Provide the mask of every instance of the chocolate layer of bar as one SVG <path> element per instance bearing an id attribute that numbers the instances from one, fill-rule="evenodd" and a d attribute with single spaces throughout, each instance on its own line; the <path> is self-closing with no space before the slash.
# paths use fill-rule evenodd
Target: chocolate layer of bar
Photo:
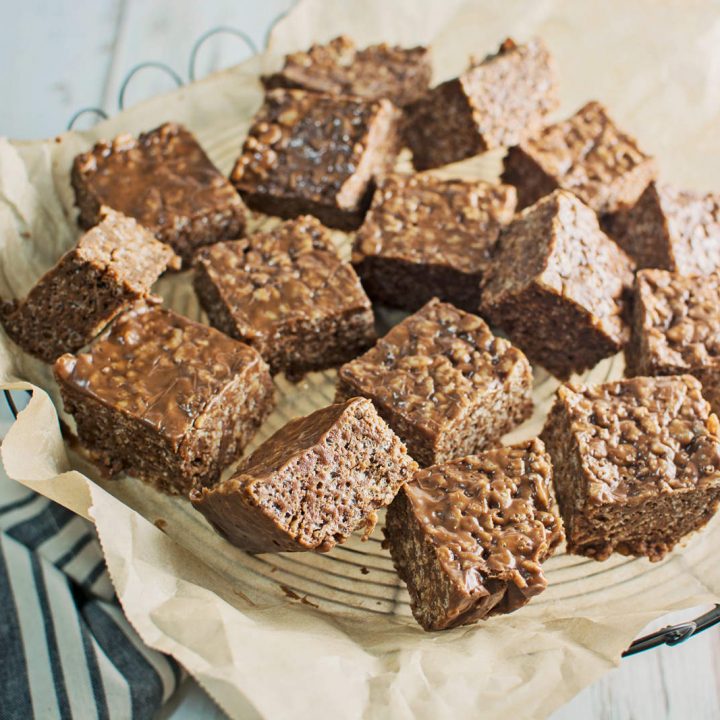
<path id="1" fill-rule="evenodd" d="M 418 465 L 407 455 L 405 447 L 378 415 L 369 400 L 356 398 L 317 411 L 308 416 L 293 420 L 278 431 L 243 462 L 234 476 L 211 487 L 196 487 L 190 496 L 193 504 L 229 542 L 251 552 L 272 552 L 311 550 L 326 551 L 347 539 L 353 531 L 363 528 L 369 534 L 376 523 L 376 510 L 391 503 L 401 485 L 410 479 Z"/>
<path id="2" fill-rule="evenodd" d="M 424 47 L 403 48 L 382 43 L 358 49 L 352 39 L 346 36 L 340 36 L 325 44 L 314 44 L 309 50 L 292 53 L 286 56 L 282 71 L 261 78 L 266 89 L 285 88 L 303 89 L 334 95 L 352 95 L 372 100 L 387 98 L 400 108 L 419 99 L 428 89 L 432 73 L 429 50 Z"/>
<path id="3" fill-rule="evenodd" d="M 232 181 L 250 207 L 263 213 L 289 218 L 304 214 L 314 215 L 330 228 L 355 229 L 360 225 L 371 200 L 375 177 L 390 168 L 398 151 L 398 124 L 401 114 L 388 100 L 368 101 L 350 97 L 333 97 L 305 91 L 278 89 L 267 93 L 265 103 L 256 116 L 231 176 Z"/>
<path id="4" fill-rule="evenodd" d="M 185 263 L 189 263 L 195 250 L 200 246 L 241 236 L 245 224 L 245 212 L 242 202 L 230 184 L 213 165 L 192 134 L 177 123 L 166 123 L 161 126 L 136 138 L 129 135 L 118 136 L 111 142 L 99 142 L 89 152 L 79 155 L 73 163 L 72 176 L 81 227 L 90 228 L 100 220 L 101 207 L 105 205 L 134 218 L 152 232 L 160 240 L 172 246 Z"/>
<path id="5" fill-rule="evenodd" d="M 504 161 L 503 181 L 517 186 L 519 207 L 526 207 L 558 188 L 569 190 L 599 214 L 613 213 L 633 205 L 656 175 L 657 170 L 653 159 L 639 148 L 635 139 L 618 128 L 600 103 L 593 101 L 584 106 L 568 119 L 546 127 L 539 134 L 527 138 L 510 149 Z"/>
<path id="6" fill-rule="evenodd" d="M 691 374 L 701 381 L 704 395 L 716 412 L 720 412 L 720 275 L 696 276 L 684 276 L 661 270 L 645 269 L 636 274 L 633 308 L 632 338 L 625 350 L 627 375 L 664 375 Z"/>
<path id="7" fill-rule="evenodd" d="M 616 214 L 608 222 L 609 233 L 627 253 L 635 259 L 639 268 L 659 268 L 690 275 L 708 274 L 720 269 L 720 194 L 680 191 L 666 184 L 651 183 L 633 207 Z"/>
<path id="8" fill-rule="evenodd" d="M 244 240 L 216 244 L 201 251 L 196 259 L 195 289 L 211 323 L 224 332 L 255 347 L 269 364 L 273 373 L 281 371 L 294 378 L 307 372 L 337 366 L 355 357 L 372 345 L 375 335 L 372 307 L 351 265 L 340 260 L 324 227 L 312 217 L 305 216 L 284 223 L 269 232 L 255 233 Z"/>
<path id="9" fill-rule="evenodd" d="M 386 541 L 399 575 L 407 584 L 414 616 L 425 630 L 439 630 L 469 624 L 492 615 L 512 612 L 546 589 L 547 583 L 541 564 L 563 539 L 561 521 L 557 514 L 552 487 L 552 468 L 542 442 L 536 439 L 515 446 L 500 448 L 420 471 L 400 492 L 388 510 L 385 529 Z"/>
<path id="10" fill-rule="evenodd" d="M 408 109 L 408 126 L 404 134 L 413 154 L 413 163 L 416 169 L 423 170 L 458 161 L 498 147 L 515 145 L 537 133 L 545 123 L 547 115 L 558 106 L 556 80 L 551 55 L 542 41 L 536 38 L 517 46 L 510 38 L 504 42 L 497 53 L 473 64 L 459 77 L 440 84 Z"/>
<path id="11" fill-rule="evenodd" d="M 225 466 L 236 460 L 274 405 L 273 384 L 266 364 L 255 350 L 215 330 L 161 308 L 142 308 L 122 314 L 90 347 L 87 353 L 60 356 L 54 367 L 66 410 L 74 416 L 80 441 L 112 474 L 123 471 L 148 481 L 157 488 L 170 493 L 187 493 L 195 482 L 213 483 Z"/>
<path id="12" fill-rule="evenodd" d="M 381 415 L 406 444 L 411 455 L 423 465 L 443 462 L 490 447 L 503 435 L 528 417 L 532 411 L 532 372 L 526 357 L 506 340 L 494 336 L 483 320 L 450 305 L 434 300 L 396 326 L 368 352 L 339 369 L 336 399 L 341 400 L 358 395 L 372 399 Z"/>
<path id="13" fill-rule="evenodd" d="M 480 282 L 502 225 L 512 218 L 516 201 L 515 188 L 478 181 L 444 180 L 428 175 L 410 175 L 392 174 L 384 177 L 374 196 L 372 206 L 355 239 L 353 259 L 364 286 L 371 298 L 388 306 L 414 311 L 434 297 L 474 312 L 479 305 Z"/>
<path id="14" fill-rule="evenodd" d="M 600 360 L 619 351 L 629 335 L 624 316 L 633 279 L 633 264 L 623 251 L 600 230 L 596 214 L 568 191 L 556 191 L 520 213 L 501 233 L 496 252 L 483 284 L 481 312 L 494 324 L 506 331 L 510 337 L 530 358 L 561 379 L 590 368 Z"/>
<path id="15" fill-rule="evenodd" d="M 179 268 L 179 260 L 168 246 L 156 240 L 152 234 L 131 219 L 104 207 L 101 222 L 83 235 L 75 246 L 61 257 L 57 264 L 42 276 L 24 299 L 5 302 L 0 309 L 0 318 L 7 333 L 21 348 L 49 364 L 64 353 L 77 351 L 88 343 L 119 313 L 134 303 L 148 297 L 152 285 L 168 267 Z"/>
<path id="16" fill-rule="evenodd" d="M 686 375 L 654 378 L 641 377 L 590 387 L 579 385 L 561 386 L 542 435 L 553 462 L 556 492 L 565 527 L 568 551 L 601 560 L 616 552 L 659 560 L 689 533 L 704 526 L 715 513 L 720 503 L 720 444 L 718 420 L 702 396 L 700 383 L 693 377 Z"/>

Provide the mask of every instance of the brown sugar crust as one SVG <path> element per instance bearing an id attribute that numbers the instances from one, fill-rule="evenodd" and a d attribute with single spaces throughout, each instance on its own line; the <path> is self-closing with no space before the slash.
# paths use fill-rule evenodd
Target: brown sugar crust
<path id="1" fill-rule="evenodd" d="M 386 305 L 414 311 L 434 297 L 474 312 L 479 304 L 480 281 L 502 226 L 512 219 L 516 201 L 515 188 L 480 181 L 446 180 L 423 174 L 410 175 L 390 174 L 383 178 L 374 196 L 370 210 L 356 237 L 353 254 L 353 261 L 371 298 Z"/>
<path id="2" fill-rule="evenodd" d="M 612 213 L 633 205 L 656 175 L 656 167 L 653 159 L 642 151 L 633 137 L 618 128 L 600 103 L 591 101 L 566 120 L 546 127 L 539 133 L 526 139 L 512 147 L 506 156 L 502 181 L 517 186 L 519 207 L 526 207 L 557 188 L 568 189 L 599 214 Z"/>
<path id="3" fill-rule="evenodd" d="M 273 373 L 282 371 L 294 377 L 309 371 L 337 366 L 359 355 L 375 341 L 374 318 L 371 305 L 351 265 L 341 261 L 334 248 L 328 231 L 313 217 L 305 216 L 285 222 L 269 232 L 256 233 L 243 240 L 216 244 L 199 252 L 195 262 L 195 290 L 213 325 L 226 333 L 255 347 L 269 364 Z"/>
<path id="4" fill-rule="evenodd" d="M 134 218 L 162 241 L 173 247 L 185 263 L 189 263 L 195 250 L 200 246 L 241 236 L 245 226 L 245 212 L 242 202 L 226 178 L 216 169 L 191 133 L 177 123 L 167 123 L 136 138 L 122 134 L 110 142 L 100 141 L 90 151 L 75 157 L 71 177 L 76 196 L 80 225 L 87 229 L 99 222 L 101 207 L 105 205 Z"/>
<path id="5" fill-rule="evenodd" d="M 406 444 L 411 455 L 422 464 L 427 465 L 452 459 L 486 448 L 532 413 L 532 372 L 524 355 L 506 340 L 494 336 L 483 320 L 450 305 L 434 300 L 396 326 L 368 352 L 339 369 L 336 398 L 340 400 L 359 395 L 372 399 L 381 415 Z"/>
<path id="6" fill-rule="evenodd" d="M 474 622 L 490 615 L 513 612 L 544 590 L 547 584 L 541 564 L 564 538 L 552 491 L 552 468 L 542 442 L 536 439 L 515 446 L 500 448 L 421 471 L 403 489 L 387 513 L 386 538 L 398 573 L 408 585 L 414 617 L 427 630 L 444 629 Z"/>
<path id="7" fill-rule="evenodd" d="M 123 314 L 90 347 L 88 352 L 60 357 L 55 364 L 55 374 L 60 386 L 66 410 L 75 416 L 80 441 L 114 472 L 126 471 L 148 481 L 167 492 L 186 493 L 195 481 L 212 482 L 226 465 L 235 460 L 274 405 L 272 381 L 266 365 L 255 350 L 212 329 L 161 308 L 141 308 Z"/>
<path id="8" fill-rule="evenodd" d="M 399 149 L 397 132 L 400 113 L 388 100 L 368 101 L 351 97 L 333 97 L 305 91 L 278 89 L 267 93 L 264 105 L 257 114 L 230 178 L 249 206 L 261 212 L 287 218 L 305 214 L 316 215 L 326 226 L 349 230 L 359 226 L 370 203 L 375 178 L 390 168 Z"/>
<path id="9" fill-rule="evenodd" d="M 293 88 L 309 90 L 334 95 L 352 95 L 372 100 L 387 98 L 400 108 L 421 98 L 427 90 L 431 79 L 432 70 L 429 51 L 426 47 L 402 48 L 381 43 L 360 50 L 348 36 L 340 36 L 325 44 L 314 44 L 309 50 L 292 53 L 286 56 L 282 71 L 261 78 L 266 91 L 277 88 Z"/>
<path id="10" fill-rule="evenodd" d="M 658 561 L 688 533 L 705 525 L 715 512 L 720 501 L 720 443 L 717 418 L 701 395 L 701 385 L 693 376 L 639 377 L 593 387 L 570 385 L 560 387 L 542 435 L 553 461 L 556 491 L 565 526 L 569 551 L 603 560 L 613 552 L 645 556 Z"/>
<path id="11" fill-rule="evenodd" d="M 638 375 L 670 375 L 688 373 L 698 378 L 703 386 L 703 393 L 717 413 L 720 404 L 720 275 L 696 276 L 685 276 L 663 270 L 644 269 L 636 274 L 633 313 L 632 338 L 625 350 L 627 373 Z"/>
<path id="12" fill-rule="evenodd" d="M 23 349 L 47 363 L 51 363 L 64 353 L 77 351 L 88 343 L 119 313 L 133 304 L 148 297 L 153 284 L 168 267 L 177 268 L 179 260 L 170 249 L 133 220 L 104 207 L 101 222 L 82 236 L 76 246 L 63 255 L 53 268 L 44 274 L 24 299 L 5 302 L 0 308 L 0 318 L 9 337 Z"/>
<path id="13" fill-rule="evenodd" d="M 234 476 L 211 487 L 197 486 L 191 494 L 192 503 L 231 543 L 251 552 L 270 552 L 312 550 L 326 551 L 343 542 L 356 530 L 364 528 L 368 534 L 375 525 L 377 510 L 391 502 L 401 485 L 410 479 L 417 467 L 401 442 L 379 417 L 371 402 L 363 398 L 355 398 L 341 404 L 335 404 L 288 423 L 263 444 L 243 462 Z"/>
<path id="14" fill-rule="evenodd" d="M 497 147 L 517 145 L 525 138 L 536 134 L 545 123 L 547 114 L 558 106 L 557 86 L 553 62 L 549 51 L 541 40 L 535 38 L 519 46 L 509 39 L 502 44 L 498 52 L 472 64 L 463 74 L 434 88 L 408 110 L 409 118 L 405 136 L 413 154 L 413 163 L 416 169 L 423 170 L 458 161 Z"/>
<path id="15" fill-rule="evenodd" d="M 613 237 L 637 263 L 638 268 L 660 268 L 688 275 L 704 275 L 720 270 L 720 195 L 713 193 L 702 193 L 678 190 L 670 185 L 651 183 L 634 206 L 615 215 L 609 223 L 609 231 Z"/>
<path id="16" fill-rule="evenodd" d="M 510 337 L 530 358 L 561 378 L 592 367 L 600 360 L 619 351 L 629 336 L 626 320 L 627 300 L 633 279 L 633 264 L 623 251 L 600 230 L 595 213 L 569 192 L 555 191 L 518 215 L 501 233 L 496 252 L 482 288 L 482 313 L 508 333 Z"/>

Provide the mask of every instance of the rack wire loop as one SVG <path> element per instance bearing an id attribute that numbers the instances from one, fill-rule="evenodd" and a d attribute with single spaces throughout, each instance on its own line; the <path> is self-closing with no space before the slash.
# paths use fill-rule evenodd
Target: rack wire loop
<path id="1" fill-rule="evenodd" d="M 292 9 L 292 7 L 287 10 L 283 12 L 276 16 L 269 26 L 265 34 L 264 41 L 264 48 L 266 51 L 269 47 L 270 40 L 272 33 L 279 22 L 286 18 L 289 14 Z"/>
<path id="2" fill-rule="evenodd" d="M 259 51 L 256 45 L 250 36 L 240 29 L 230 26 L 218 26 L 207 31 L 200 36 L 193 45 L 190 55 L 188 69 L 188 75 L 191 82 L 196 80 L 196 65 L 198 52 L 208 39 L 219 34 L 228 34 L 233 35 L 242 40 L 249 49 L 253 55 L 257 54 Z"/>
<path id="3" fill-rule="evenodd" d="M 135 66 L 126 76 L 119 91 L 118 100 L 118 106 L 121 111 L 125 106 L 125 93 L 130 82 L 135 76 L 139 72 L 145 69 L 150 68 L 158 69 L 163 71 L 172 78 L 179 88 L 185 84 L 179 74 L 171 67 L 164 63 L 156 61 L 146 61 Z"/>
<path id="4" fill-rule="evenodd" d="M 68 122 L 67 126 L 67 130 L 72 130 L 75 123 L 80 117 L 90 112 L 103 119 L 108 119 L 108 114 L 102 109 L 98 107 L 87 107 L 81 109 L 74 113 Z"/>

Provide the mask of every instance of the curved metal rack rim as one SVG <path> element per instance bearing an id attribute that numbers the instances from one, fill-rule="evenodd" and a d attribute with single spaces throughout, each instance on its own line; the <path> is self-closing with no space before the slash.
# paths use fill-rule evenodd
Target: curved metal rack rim
<path id="1" fill-rule="evenodd" d="M 713 609 L 691 621 L 670 626 L 636 639 L 624 653 L 622 657 L 627 657 L 662 645 L 673 646 L 680 644 L 703 631 L 720 623 L 720 605 L 716 605 Z"/>
<path id="2" fill-rule="evenodd" d="M 701 632 L 714 626 L 720 624 L 720 604 L 693 620 L 666 627 L 636 639 L 621 656 L 628 657 L 663 645 L 670 646 L 676 646 L 695 636 Z M 14 418 L 18 417 L 19 411 L 12 395 L 12 391 L 5 389 L 3 393 L 8 406 Z M 25 391 L 30 395 L 30 391 Z"/>

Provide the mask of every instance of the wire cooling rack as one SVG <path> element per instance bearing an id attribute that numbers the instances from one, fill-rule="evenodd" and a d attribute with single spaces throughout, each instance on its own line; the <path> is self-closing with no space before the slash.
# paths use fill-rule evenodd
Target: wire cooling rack
<path id="1" fill-rule="evenodd" d="M 720 604 L 693 620 L 666 627 L 636 639 L 622 655 L 626 657 L 663 645 L 672 646 L 678 645 L 703 631 L 720 623 Z M 192 47 L 188 61 L 187 73 L 188 83 L 197 80 L 197 61 L 199 52 L 208 40 L 219 35 L 231 35 L 241 41 L 252 54 L 257 54 L 259 50 L 252 38 L 241 29 L 229 26 L 217 26 L 200 35 Z M 143 71 L 151 70 L 163 72 L 171 78 L 179 88 L 186 82 L 178 71 L 164 63 L 156 61 L 147 61 L 135 65 L 126 75 L 118 91 L 117 104 L 119 112 L 125 108 L 126 93 L 134 78 Z M 74 113 L 68 122 L 67 129 L 71 130 L 82 116 L 90 115 L 105 119 L 110 116 L 104 109 L 97 107 L 85 107 Z M 12 391 L 4 390 L 4 398 L 14 418 L 18 418 L 19 411 Z M 287 13 L 277 16 L 271 24 L 265 36 L 263 47 L 267 47 L 270 35 L 274 27 Z"/>

